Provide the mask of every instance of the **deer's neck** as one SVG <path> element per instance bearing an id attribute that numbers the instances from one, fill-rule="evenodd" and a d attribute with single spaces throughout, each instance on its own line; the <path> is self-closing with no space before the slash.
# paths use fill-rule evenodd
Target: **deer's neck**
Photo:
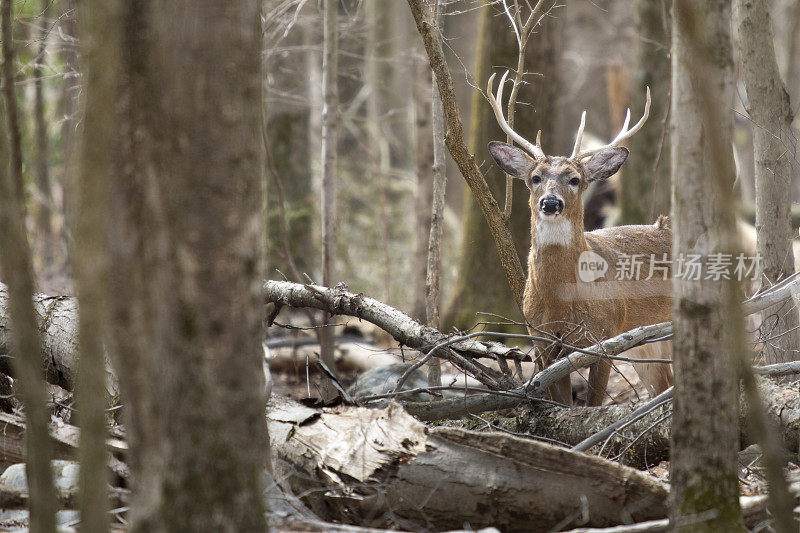
<path id="1" fill-rule="evenodd" d="M 534 215 L 531 221 L 531 233 L 532 237 L 528 263 L 528 290 L 539 292 L 555 290 L 560 283 L 576 283 L 578 259 L 581 253 L 588 249 L 583 232 L 583 221 L 560 216 L 555 221 L 543 220 Z"/>

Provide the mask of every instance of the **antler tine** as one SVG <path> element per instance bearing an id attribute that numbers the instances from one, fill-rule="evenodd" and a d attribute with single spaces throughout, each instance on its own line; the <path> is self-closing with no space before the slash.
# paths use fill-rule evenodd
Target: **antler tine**
<path id="1" fill-rule="evenodd" d="M 630 108 L 627 108 L 626 112 L 626 116 L 624 120 L 623 125 L 620 130 L 616 137 L 609 143 L 613 146 L 627 134 L 629 133 L 627 129 L 630 122 L 630 114 L 631 116 Z"/>
<path id="2" fill-rule="evenodd" d="M 496 96 L 493 93 L 493 83 L 496 73 L 493 73 L 488 80 L 487 91 L 487 96 L 495 115 L 497 121 L 501 128 L 511 139 L 528 152 L 537 160 L 544 159 L 545 156 L 538 142 L 534 145 L 512 129 L 505 119 L 502 108 L 503 87 L 510 71 L 506 70 L 500 81 Z"/>
<path id="3" fill-rule="evenodd" d="M 630 111 L 629 108 L 623 126 L 619 133 L 609 144 L 593 149 L 578 153 L 579 148 L 576 142 L 576 149 L 570 159 L 580 161 L 597 153 L 608 148 L 616 147 L 621 142 L 633 136 L 645 123 L 649 116 L 651 101 L 649 85 L 646 89 L 646 99 L 644 112 L 640 120 L 629 130 L 627 129 L 630 119 Z"/>
<path id="4" fill-rule="evenodd" d="M 585 109 L 582 113 L 579 128 L 577 133 L 575 142 L 572 154 L 571 154 L 570 158 L 573 158 L 579 153 L 581 145 L 583 132 L 584 131 L 586 116 L 586 112 Z"/>

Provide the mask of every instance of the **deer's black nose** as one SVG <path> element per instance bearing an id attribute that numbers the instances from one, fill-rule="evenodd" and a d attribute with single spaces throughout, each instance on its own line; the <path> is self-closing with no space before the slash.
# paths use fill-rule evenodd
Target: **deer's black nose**
<path id="1" fill-rule="evenodd" d="M 552 195 L 544 196 L 540 201 L 540 209 L 546 214 L 557 214 L 562 212 L 564 207 L 563 201 L 557 197 Z"/>

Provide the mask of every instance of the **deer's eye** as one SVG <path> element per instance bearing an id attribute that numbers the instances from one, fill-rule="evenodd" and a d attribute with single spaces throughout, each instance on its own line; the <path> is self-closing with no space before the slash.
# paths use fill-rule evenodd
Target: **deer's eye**
<path id="1" fill-rule="evenodd" d="M 576 177 L 573 177 L 569 182 L 570 185 L 574 186 L 578 186 L 580 183 L 580 179 Z"/>
<path id="2" fill-rule="evenodd" d="M 542 179 L 540 176 L 536 175 L 535 175 L 531 178 L 531 182 L 534 184 L 538 184 L 540 183 Z"/>

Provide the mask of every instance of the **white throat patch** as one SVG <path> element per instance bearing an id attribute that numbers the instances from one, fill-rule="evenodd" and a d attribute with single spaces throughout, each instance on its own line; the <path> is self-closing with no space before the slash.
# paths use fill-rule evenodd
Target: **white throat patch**
<path id="1" fill-rule="evenodd" d="M 571 222 L 561 215 L 552 220 L 539 218 L 536 223 L 536 247 L 539 248 L 549 245 L 560 245 L 565 246 L 571 243 L 573 231 L 573 226 Z"/>

